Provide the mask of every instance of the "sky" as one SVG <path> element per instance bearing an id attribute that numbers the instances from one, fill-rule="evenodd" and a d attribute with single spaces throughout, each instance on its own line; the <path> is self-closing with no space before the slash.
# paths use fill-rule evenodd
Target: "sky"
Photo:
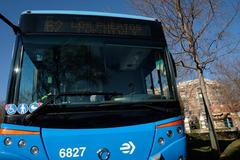
<path id="1" fill-rule="evenodd" d="M 138 14 L 136 10 L 132 7 L 128 0 L 37 0 L 20 0 L 22 1 L 16 0 L 0 0 L 0 13 L 7 17 L 9 19 L 16 24 L 18 24 L 18 20 L 21 13 L 26 10 L 80 10 L 95 11 L 110 12 L 119 13 L 134 14 Z M 7 89 L 10 68 L 12 56 L 12 52 L 15 39 L 15 36 L 11 29 L 4 23 L 0 19 L 0 102 L 5 100 Z"/>

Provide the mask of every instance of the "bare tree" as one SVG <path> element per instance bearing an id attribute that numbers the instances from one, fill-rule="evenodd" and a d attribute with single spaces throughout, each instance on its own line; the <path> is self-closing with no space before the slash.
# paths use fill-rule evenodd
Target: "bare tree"
<path id="1" fill-rule="evenodd" d="M 216 68 L 216 75 L 220 82 L 221 86 L 221 92 L 222 98 L 221 96 L 222 102 L 228 106 L 230 110 L 235 111 L 240 111 L 239 105 L 240 99 L 240 59 L 233 59 L 235 60 L 231 60 L 226 63 L 226 61 L 222 61 L 218 62 L 215 68 Z"/>
<path id="2" fill-rule="evenodd" d="M 210 108 L 210 103 L 207 94 L 206 85 L 204 79 L 204 71 L 208 68 L 210 63 L 214 61 L 222 54 L 226 54 L 234 49 L 238 46 L 239 42 L 233 43 L 234 42 L 226 38 L 227 32 L 230 26 L 238 14 L 239 8 L 239 1 L 204 0 L 131 0 L 132 4 L 144 15 L 156 17 L 162 23 L 167 39 L 168 43 L 173 50 L 174 51 L 178 66 L 194 71 L 197 75 L 205 104 L 205 109 L 209 126 L 209 130 L 212 148 L 219 151 L 219 148 L 213 124 Z M 228 14 L 229 8 L 226 7 L 231 7 L 231 15 Z"/>

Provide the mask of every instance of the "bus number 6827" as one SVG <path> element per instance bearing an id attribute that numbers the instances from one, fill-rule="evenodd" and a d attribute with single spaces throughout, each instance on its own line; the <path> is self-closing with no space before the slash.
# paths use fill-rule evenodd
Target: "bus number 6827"
<path id="1" fill-rule="evenodd" d="M 75 157 L 73 158 L 79 157 L 83 157 L 84 155 L 84 153 L 86 149 L 86 147 L 78 147 L 80 148 L 74 147 L 76 148 L 61 148 L 59 151 L 59 157 L 62 158 L 70 158 Z"/>

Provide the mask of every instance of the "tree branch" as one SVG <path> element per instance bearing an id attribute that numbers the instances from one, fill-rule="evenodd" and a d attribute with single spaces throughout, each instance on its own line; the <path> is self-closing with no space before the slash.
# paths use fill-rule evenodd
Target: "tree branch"
<path id="1" fill-rule="evenodd" d="M 185 64 L 183 61 L 180 61 L 175 63 L 177 65 L 175 66 L 180 66 L 180 63 L 182 67 L 194 70 L 198 70 L 196 68 L 186 65 Z"/>

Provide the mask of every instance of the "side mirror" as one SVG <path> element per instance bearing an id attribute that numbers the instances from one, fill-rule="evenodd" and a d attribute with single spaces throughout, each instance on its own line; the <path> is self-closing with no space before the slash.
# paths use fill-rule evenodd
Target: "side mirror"
<path id="1" fill-rule="evenodd" d="M 15 25 L 9 20 L 4 16 L 1 14 L 0 15 L 0 19 L 2 19 L 6 24 L 12 28 L 15 34 L 20 33 L 21 33 L 21 31 L 19 27 Z"/>

